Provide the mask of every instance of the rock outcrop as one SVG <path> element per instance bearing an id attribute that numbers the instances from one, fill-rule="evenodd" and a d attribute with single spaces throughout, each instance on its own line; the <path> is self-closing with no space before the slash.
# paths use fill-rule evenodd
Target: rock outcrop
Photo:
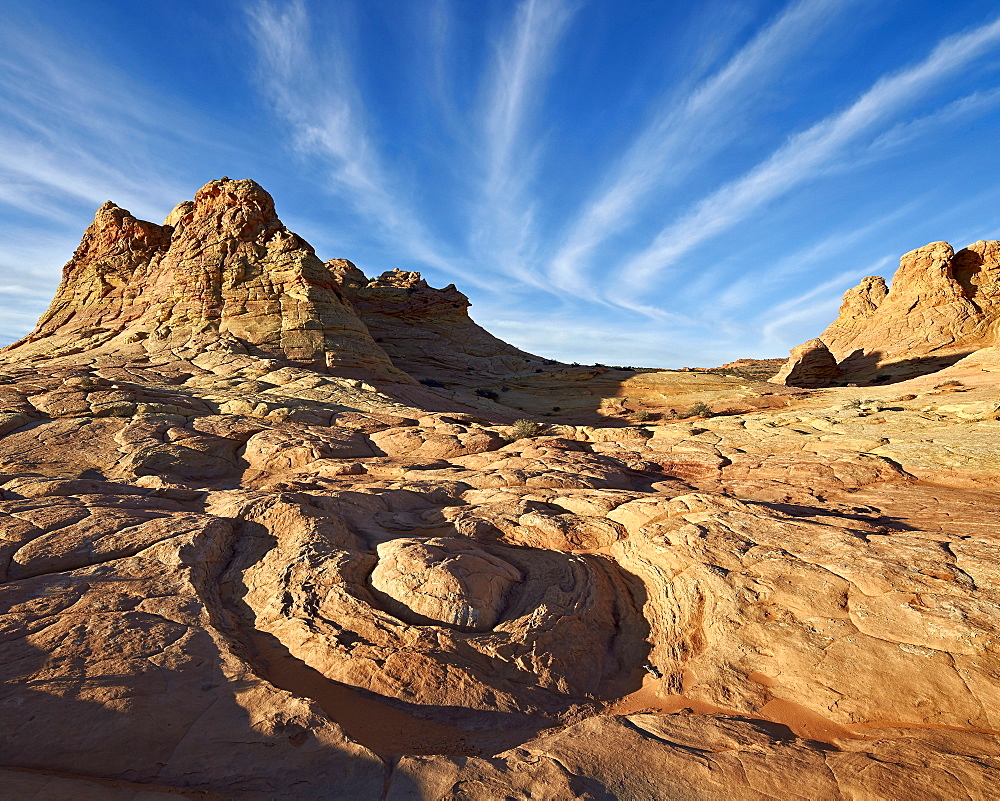
<path id="1" fill-rule="evenodd" d="M 371 586 L 419 617 L 422 622 L 435 621 L 448 625 L 482 631 L 492 630 L 501 618 L 509 590 L 524 577 L 513 565 L 469 542 L 458 539 L 431 539 L 427 540 L 400 538 L 378 545 L 377 552 L 379 561 L 371 576 Z"/>
<path id="2" fill-rule="evenodd" d="M 371 282 L 348 262 L 326 263 L 277 223 L 268 197 L 251 182 L 214 182 L 157 227 L 106 205 L 69 266 L 57 299 L 30 338 L 0 354 L 0 776 L 4 798 L 446 799 L 991 798 L 1000 776 L 1000 485 L 998 474 L 1000 349 L 984 348 L 937 374 L 886 387 L 808 392 L 704 372 L 655 372 L 542 363 L 478 332 L 457 289 L 431 290 L 413 273 L 393 273 Z M 558 425 L 509 426 L 514 407 L 459 389 L 470 367 L 477 381 L 500 380 L 500 401 L 570 405 Z M 960 253 L 950 261 L 963 297 L 984 310 L 994 274 Z M 679 399 L 729 412 L 715 416 L 667 417 Z M 438 374 L 450 387 L 415 384 L 400 368 Z M 883 309 L 876 281 L 853 304 Z M 639 398 L 651 410 L 643 424 L 625 422 Z"/>
<path id="3" fill-rule="evenodd" d="M 876 380 L 900 380 L 944 368 L 973 351 L 995 344 L 1000 328 L 1000 241 L 979 241 L 956 253 L 947 242 L 935 242 L 904 255 L 888 290 L 882 277 L 868 277 L 845 294 L 838 318 L 819 336 L 839 364 L 842 381 L 867 383 Z"/>
<path id="4" fill-rule="evenodd" d="M 101 207 L 73 257 L 63 270 L 63 281 L 49 310 L 27 338 L 14 345 L 24 355 L 100 349 L 135 354 L 182 350 L 199 351 L 209 343 L 226 342 L 256 356 L 283 358 L 298 364 L 324 368 L 337 375 L 408 380 L 391 362 L 341 295 L 337 281 L 308 244 L 281 224 L 269 194 L 253 181 L 224 179 L 206 184 L 193 199 L 176 206 L 162 226 L 139 220 L 110 202 Z"/>
<path id="5" fill-rule="evenodd" d="M 444 378 L 472 371 L 480 381 L 483 377 L 506 376 L 542 366 L 545 360 L 516 348 L 492 335 L 472 320 L 468 313 L 469 299 L 452 284 L 442 289 L 433 289 L 417 272 L 396 270 L 386 272 L 371 281 L 349 261 L 337 258 L 326 263 L 340 281 L 342 291 L 376 340 L 399 368 L 418 378 Z"/>
<path id="6" fill-rule="evenodd" d="M 772 380 L 776 383 L 805 388 L 811 388 L 831 386 L 840 380 L 841 372 L 836 360 L 822 340 L 816 338 L 794 348 L 787 362 Z"/>

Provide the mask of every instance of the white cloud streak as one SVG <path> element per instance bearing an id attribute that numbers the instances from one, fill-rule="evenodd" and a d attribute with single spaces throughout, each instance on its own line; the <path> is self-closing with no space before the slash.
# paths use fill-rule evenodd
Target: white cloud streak
<path id="1" fill-rule="evenodd" d="M 432 237 L 399 191 L 393 191 L 400 183 L 390 175 L 370 130 L 371 123 L 351 71 L 344 42 L 334 38 L 321 49 L 315 46 L 311 21 L 301 0 L 280 6 L 265 1 L 249 8 L 249 30 L 259 57 L 259 82 L 277 112 L 291 128 L 294 148 L 305 157 L 321 157 L 329 172 L 332 190 L 354 206 L 359 213 L 384 232 L 412 259 L 450 274 L 460 275 L 465 282 L 482 287 L 492 286 L 488 280 L 467 270 Z"/>
<path id="2" fill-rule="evenodd" d="M 896 260 L 895 256 L 886 256 L 863 269 L 845 271 L 820 285 L 796 297 L 776 305 L 759 315 L 758 319 L 769 321 L 760 328 L 764 344 L 787 344 L 778 333 L 793 323 L 808 321 L 815 327 L 821 324 L 822 317 L 829 317 L 828 322 L 832 322 L 831 310 L 838 308 L 844 291 L 865 276 L 879 273 Z"/>
<path id="3" fill-rule="evenodd" d="M 667 97 L 653 119 L 615 163 L 597 190 L 570 226 L 562 244 L 550 261 L 550 279 L 561 289 L 572 294 L 592 294 L 584 278 L 592 254 L 600 244 L 629 224 L 631 216 L 651 193 L 681 179 L 740 134 L 739 118 L 757 101 L 764 86 L 783 71 L 790 60 L 806 50 L 836 13 L 850 4 L 844 0 L 801 0 L 793 3 L 740 50 L 719 71 L 699 84 L 682 101 Z"/>
<path id="4" fill-rule="evenodd" d="M 169 104 L 151 99 L 125 76 L 41 31 L 11 23 L 0 29 L 0 153 L 0 201 L 31 215 L 61 224 L 79 219 L 79 205 L 95 207 L 110 198 L 140 215 L 157 216 L 188 193 L 190 189 L 171 177 L 162 154 L 179 140 L 192 141 L 186 130 L 199 130 L 199 125 L 179 125 L 179 115 Z"/>
<path id="5" fill-rule="evenodd" d="M 720 188 L 699 203 L 692 212 L 660 232 L 648 247 L 628 260 L 623 268 L 623 276 L 629 289 L 635 293 L 661 272 L 677 262 L 701 244 L 741 221 L 764 205 L 815 176 L 864 135 L 881 125 L 889 118 L 915 103 L 924 94 L 1000 44 L 1000 23 L 999 19 L 965 33 L 947 37 L 919 64 L 882 78 L 848 108 L 817 123 L 807 130 L 794 136 L 782 147 L 743 177 Z"/>
<path id="6" fill-rule="evenodd" d="M 539 87 L 550 68 L 553 55 L 573 11 L 563 0 L 524 0 L 517 8 L 511 30 L 498 47 L 491 79 L 490 98 L 486 115 L 487 161 L 488 185 L 495 191 L 502 191 L 510 179 L 527 114 L 538 98 Z"/>
<path id="7" fill-rule="evenodd" d="M 532 113 L 541 103 L 557 49 L 576 8 L 563 0 L 522 0 L 516 11 L 510 28 L 497 44 L 487 80 L 486 102 L 482 114 L 484 151 L 483 155 L 484 179 L 481 204 L 477 210 L 470 238 L 473 251 L 480 260 L 487 259 L 525 283 L 541 288 L 549 288 L 543 278 L 529 270 L 527 248 L 534 232 L 533 206 L 527 195 L 541 153 L 533 138 L 526 135 Z"/>
<path id="8" fill-rule="evenodd" d="M 757 299 L 763 296 L 779 294 L 776 290 L 776 285 L 781 279 L 796 275 L 800 275 L 819 264 L 832 262 L 837 255 L 855 249 L 858 243 L 867 240 L 875 233 L 911 214 L 920 204 L 928 199 L 925 195 L 899 207 L 863 226 L 837 231 L 779 258 L 773 262 L 755 269 L 735 281 L 729 280 L 723 275 L 717 276 L 716 281 L 725 282 L 725 287 L 716 292 L 711 292 L 711 308 L 704 310 L 706 316 L 729 317 L 736 310 L 751 305 L 758 306 Z M 776 311 L 770 308 L 764 315 L 769 316 Z M 849 271 L 846 275 L 853 275 L 855 271 Z"/>

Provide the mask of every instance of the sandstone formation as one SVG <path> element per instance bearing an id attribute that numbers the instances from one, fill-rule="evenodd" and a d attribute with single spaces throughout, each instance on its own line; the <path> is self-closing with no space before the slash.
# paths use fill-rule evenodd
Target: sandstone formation
<path id="1" fill-rule="evenodd" d="M 841 371 L 836 360 L 822 340 L 816 338 L 794 348 L 787 362 L 773 379 L 777 383 L 806 388 L 824 387 L 835 384 L 841 378 Z"/>
<path id="2" fill-rule="evenodd" d="M 839 364 L 841 381 L 864 383 L 905 379 L 938 370 L 981 348 L 996 344 L 1000 329 L 1000 241 L 979 241 L 956 253 L 947 242 L 935 242 L 904 255 L 888 290 L 882 277 L 868 277 L 845 293 L 839 316 L 819 337 Z M 825 385 L 837 383 L 834 376 Z"/>
<path id="3" fill-rule="evenodd" d="M 334 369 L 338 375 L 388 376 L 405 381 L 344 300 L 334 279 L 307 243 L 284 227 L 276 215 L 272 197 L 253 181 L 225 179 L 208 183 L 190 200 L 176 206 L 162 226 L 139 220 L 110 202 L 103 204 L 63 274 L 63 280 L 51 306 L 19 349 L 21 355 L 91 351 L 135 353 L 186 350 L 194 353 L 209 343 L 233 341 L 257 356 L 285 358 L 305 365 Z"/>
<path id="4" fill-rule="evenodd" d="M 386 272 L 377 279 L 369 281 L 360 270 L 346 259 L 328 260 L 327 265 L 340 279 L 342 291 L 373 336 L 398 367 L 417 378 L 447 380 L 465 372 L 474 373 L 477 381 L 494 376 L 505 377 L 544 365 L 547 361 L 520 350 L 500 340 L 475 323 L 468 315 L 469 299 L 452 285 L 439 290 L 429 287 L 419 273 L 399 270 Z"/>
<path id="5" fill-rule="evenodd" d="M 323 262 L 275 220 L 268 196 L 251 181 L 212 182 L 160 227 L 105 205 L 70 264 L 52 307 L 31 336 L 0 354 L 0 784 L 11 798 L 428 799 L 989 799 L 1000 776 L 1000 523 L 998 348 L 982 348 L 942 371 L 886 387 L 807 391 L 723 375 L 558 365 L 495 341 L 467 317 L 465 296 L 398 271 L 370 281 L 348 261 Z M 985 270 L 957 269 L 963 291 L 989 296 Z M 544 427 L 519 439 L 510 423 L 530 409 Z M 884 308 L 875 281 L 851 308 Z M 682 409 L 696 402 L 712 408 L 695 418 Z"/>

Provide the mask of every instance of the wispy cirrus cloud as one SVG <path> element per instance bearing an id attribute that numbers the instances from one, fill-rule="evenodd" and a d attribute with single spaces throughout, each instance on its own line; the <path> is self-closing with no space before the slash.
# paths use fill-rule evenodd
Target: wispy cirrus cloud
<path id="1" fill-rule="evenodd" d="M 483 185 L 481 202 L 476 212 L 470 238 L 473 251 L 479 259 L 487 258 L 526 283 L 546 288 L 544 281 L 529 268 L 527 249 L 534 233 L 533 204 L 528 192 L 541 154 L 537 137 L 528 134 L 530 120 L 544 100 L 546 79 L 553 69 L 556 51 L 576 10 L 576 4 L 561 0 L 522 0 L 515 12 L 509 28 L 496 44 L 486 78 L 485 101 L 481 112 Z"/>
<path id="2" fill-rule="evenodd" d="M 502 192 L 512 179 L 513 159 L 523 152 L 523 128 L 530 110 L 539 104 L 540 85 L 550 69 L 555 50 L 573 13 L 573 6 L 563 0 L 523 0 L 516 10 L 511 28 L 498 44 L 489 77 L 489 98 L 485 113 L 485 123 L 487 188 L 489 192 Z"/>
<path id="3" fill-rule="evenodd" d="M 868 240 L 875 234 L 904 219 L 934 193 L 928 193 L 896 208 L 864 225 L 837 230 L 758 268 L 734 281 L 724 276 L 716 276 L 717 280 L 725 283 L 724 287 L 704 293 L 711 297 L 711 309 L 703 310 L 706 316 L 726 317 L 748 307 L 759 308 L 760 297 L 782 295 L 776 288 L 782 280 L 808 273 L 818 265 L 830 262 L 836 256 L 840 263 L 851 262 L 858 243 Z M 784 309 L 769 308 L 757 318 L 767 319 Z M 841 275 L 853 275 L 858 271 L 852 270 Z M 796 298 L 796 303 L 802 303 L 802 296 Z"/>
<path id="4" fill-rule="evenodd" d="M 793 137 L 767 159 L 742 177 L 721 187 L 697 204 L 694 210 L 660 232 L 647 247 L 630 258 L 623 267 L 623 277 L 627 290 L 634 294 L 658 274 L 676 263 L 699 245 L 746 218 L 766 204 L 819 174 L 866 135 L 879 130 L 894 116 L 909 107 L 925 94 L 1000 44 L 1000 23 L 998 19 L 967 32 L 945 38 L 918 64 L 882 78 L 848 108 L 824 119 Z M 618 297 L 624 303 L 632 302 L 628 291 Z"/>
<path id="5" fill-rule="evenodd" d="M 178 140 L 192 141 L 190 125 L 179 125 L 183 114 L 135 85 L 123 73 L 90 57 L 86 52 L 31 25 L 10 21 L 0 29 L 0 196 L 0 200 L 30 215 L 66 225 L 77 218 L 79 204 L 96 207 L 110 198 L 140 214 L 155 216 L 190 190 L 172 175 L 168 160 L 164 156 Z"/>
<path id="6" fill-rule="evenodd" d="M 865 276 L 880 273 L 896 260 L 896 256 L 888 255 L 863 268 L 844 271 L 825 282 L 798 296 L 773 306 L 758 316 L 758 320 L 767 320 L 760 328 L 764 344 L 787 346 L 788 344 L 780 335 L 782 331 L 794 323 L 805 320 L 810 322 L 822 316 L 833 317 L 830 313 L 838 308 L 844 291 Z"/>
<path id="7" fill-rule="evenodd" d="M 685 97 L 668 96 L 662 99 L 650 122 L 617 159 L 570 226 L 549 265 L 549 278 L 564 292 L 591 294 L 584 278 L 595 248 L 628 225 L 632 214 L 655 192 L 675 183 L 741 134 L 740 118 L 759 98 L 767 83 L 780 75 L 791 60 L 807 50 L 834 17 L 850 5 L 852 0 L 800 0 L 791 4 L 735 54 L 722 68 L 690 89 Z"/>
<path id="8" fill-rule="evenodd" d="M 250 36 L 256 48 L 259 62 L 258 81 L 277 112 L 291 128 L 294 148 L 302 154 L 323 159 L 333 192 L 354 206 L 364 218 L 386 234 L 411 258 L 484 288 L 492 285 L 484 276 L 473 273 L 433 237 L 414 212 L 397 178 L 391 175 L 382 155 L 347 55 L 349 49 L 344 36 L 328 35 L 323 44 L 318 43 L 305 4 L 300 0 L 288 3 L 261 2 L 247 9 Z"/>

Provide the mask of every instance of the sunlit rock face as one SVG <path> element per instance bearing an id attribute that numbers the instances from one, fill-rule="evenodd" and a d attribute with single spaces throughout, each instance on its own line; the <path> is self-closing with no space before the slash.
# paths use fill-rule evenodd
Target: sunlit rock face
<path id="1" fill-rule="evenodd" d="M 887 387 L 798 389 L 739 376 L 561 365 L 522 353 L 476 327 L 457 288 L 433 289 L 412 271 L 392 271 L 372 281 L 345 259 L 324 263 L 278 221 L 269 196 L 252 181 L 213 181 L 156 226 L 106 204 L 70 262 L 54 304 L 28 339 L 0 356 L 0 796 L 13 798 L 211 797 L 250 801 L 267 799 L 624 798 L 991 798 L 1000 776 L 1000 538 L 998 349 L 982 348 L 940 372 Z M 985 315 L 996 287 L 994 242 L 955 254 L 942 244 L 906 257 L 909 281 L 959 286 L 952 294 L 913 290 L 929 343 L 949 325 L 933 315 L 972 303 Z M 883 284 L 872 278 L 844 303 L 850 317 L 874 321 L 890 301 Z M 841 367 L 815 342 L 798 361 L 799 378 Z"/>
<path id="2" fill-rule="evenodd" d="M 502 616 L 508 592 L 523 576 L 514 566 L 468 542 L 460 540 L 439 538 L 425 541 L 402 538 L 377 546 L 378 562 L 371 576 L 372 586 L 420 616 L 449 625 L 481 631 L 492 629 Z"/>
<path id="3" fill-rule="evenodd" d="M 281 358 L 348 376 L 408 379 L 395 368 L 341 295 L 337 281 L 308 244 L 284 226 L 276 214 L 272 197 L 254 181 L 222 179 L 205 184 L 191 200 L 178 205 L 162 226 L 139 220 L 109 201 L 100 208 L 71 261 L 64 268 L 63 281 L 51 306 L 32 333 L 17 347 L 22 355 L 97 348 L 110 352 L 169 352 L 190 347 L 195 352 L 220 341 L 260 356 Z"/>
<path id="4" fill-rule="evenodd" d="M 996 344 L 1000 323 L 1000 241 L 979 241 L 956 253 L 948 242 L 934 242 L 905 254 L 888 288 L 881 277 L 871 275 L 845 293 L 838 318 L 818 336 L 840 367 L 837 372 L 825 368 L 807 383 L 797 383 L 795 374 L 801 373 L 802 350 L 812 343 L 799 346 L 776 381 L 799 386 L 829 386 L 841 383 L 901 380 L 940 370 L 976 350 Z"/>

